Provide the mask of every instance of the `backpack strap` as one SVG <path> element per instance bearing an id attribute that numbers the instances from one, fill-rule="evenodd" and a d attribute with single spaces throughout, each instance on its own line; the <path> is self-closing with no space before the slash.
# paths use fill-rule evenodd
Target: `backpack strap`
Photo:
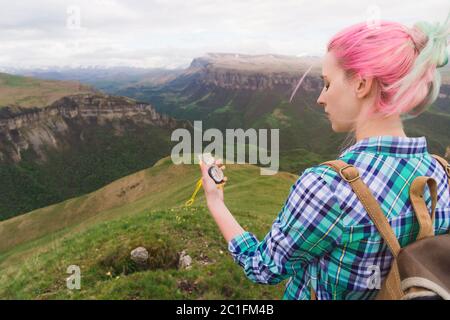
<path id="1" fill-rule="evenodd" d="M 448 180 L 449 184 L 449 188 L 450 186 L 450 165 L 445 158 L 444 158 L 440 156 L 435 154 L 431 154 L 431 156 L 437 160 L 440 163 L 444 170 L 447 175 Z"/>
<path id="2" fill-rule="evenodd" d="M 425 176 L 419 176 L 413 180 L 412 184 L 409 191 L 410 197 L 411 202 L 417 219 L 419 223 L 419 232 L 417 236 L 416 241 L 434 235 L 434 227 L 435 209 L 437 201 L 437 186 L 436 182 L 433 178 Z M 425 185 L 428 185 L 430 192 L 432 201 L 432 205 L 431 218 L 423 196 Z"/>
<path id="3" fill-rule="evenodd" d="M 440 163 L 444 170 L 447 175 L 448 180 L 449 192 L 450 190 L 450 164 L 448 163 L 446 159 L 440 156 L 435 154 L 431 154 L 431 156 L 437 160 Z M 450 234 L 450 231 L 449 232 Z"/>
<path id="4" fill-rule="evenodd" d="M 392 254 L 396 258 L 401 248 L 397 238 L 382 210 L 378 202 L 374 197 L 370 190 L 360 177 L 358 169 L 352 165 L 350 165 L 340 159 L 323 162 L 322 164 L 330 166 L 346 181 L 350 184 L 353 190 L 365 208 L 367 212 L 380 234 L 387 244 Z"/>

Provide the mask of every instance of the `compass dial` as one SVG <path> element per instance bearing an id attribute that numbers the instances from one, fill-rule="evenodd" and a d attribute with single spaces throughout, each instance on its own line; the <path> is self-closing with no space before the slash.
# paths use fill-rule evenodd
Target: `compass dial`
<path id="1" fill-rule="evenodd" d="M 217 166 L 211 166 L 208 170 L 208 172 L 210 176 L 214 181 L 217 184 L 219 184 L 223 182 L 224 176 L 223 171 Z"/>

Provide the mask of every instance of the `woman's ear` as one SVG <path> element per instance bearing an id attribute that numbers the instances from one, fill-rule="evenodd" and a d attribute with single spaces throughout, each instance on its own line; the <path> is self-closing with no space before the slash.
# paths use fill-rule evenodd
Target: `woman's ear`
<path id="1" fill-rule="evenodd" d="M 363 98 L 370 94 L 372 89 L 373 83 L 373 77 L 362 77 L 358 75 L 358 77 L 356 85 L 356 91 L 355 93 L 357 98 Z"/>

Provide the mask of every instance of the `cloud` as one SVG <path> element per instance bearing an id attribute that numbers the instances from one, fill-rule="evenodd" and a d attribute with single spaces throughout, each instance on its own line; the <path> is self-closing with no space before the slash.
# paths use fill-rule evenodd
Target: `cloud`
<path id="1" fill-rule="evenodd" d="M 125 65 L 144 67 L 185 66 L 195 57 L 208 52 L 235 52 L 255 54 L 270 53 L 295 55 L 307 53 L 320 54 L 324 52 L 326 42 L 334 33 L 351 24 L 367 20 L 369 7 L 374 5 L 374 1 L 343 0 L 338 2 L 327 0 L 306 1 L 294 0 L 249 0 L 245 1 L 231 0 L 226 1 L 218 0 L 155 0 L 151 1 L 79 0 L 64 1 L 58 0 L 25 0 L 18 2 L 0 0 L 0 65 L 4 67 L 18 67 L 100 65 L 104 66 Z M 419 20 L 442 21 L 450 9 L 447 0 L 433 0 L 422 2 L 377 0 L 376 4 L 382 19 L 393 20 L 409 25 Z"/>

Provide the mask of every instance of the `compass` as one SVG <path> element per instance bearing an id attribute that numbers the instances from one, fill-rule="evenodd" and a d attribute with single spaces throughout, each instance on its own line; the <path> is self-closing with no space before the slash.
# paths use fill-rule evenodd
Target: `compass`
<path id="1" fill-rule="evenodd" d="M 208 169 L 208 172 L 209 176 L 213 179 L 216 184 L 221 184 L 223 181 L 224 183 L 224 176 L 223 172 L 218 166 L 214 165 Z"/>
<path id="2" fill-rule="evenodd" d="M 199 160 L 204 162 L 205 164 L 209 166 L 208 171 L 210 178 L 214 181 L 218 188 L 223 188 L 225 181 L 224 173 L 220 167 L 214 164 L 214 158 L 209 154 L 205 154 L 203 155 L 199 155 Z M 187 207 L 191 206 L 194 202 L 196 195 L 202 186 L 202 177 L 197 182 L 195 189 L 190 199 L 186 201 L 185 206 Z"/>

